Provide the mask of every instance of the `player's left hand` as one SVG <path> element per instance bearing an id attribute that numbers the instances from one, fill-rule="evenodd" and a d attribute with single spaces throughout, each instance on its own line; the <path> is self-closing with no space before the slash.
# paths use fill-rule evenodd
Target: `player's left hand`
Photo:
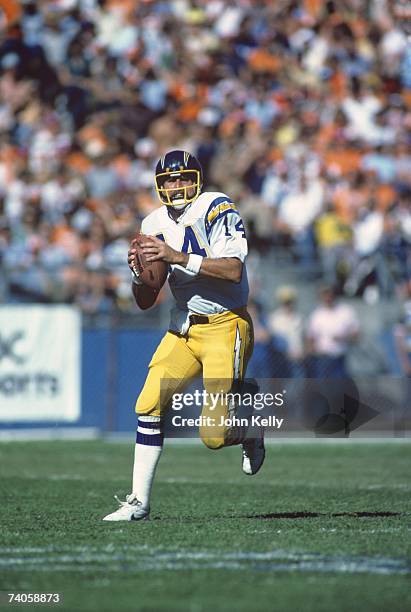
<path id="1" fill-rule="evenodd" d="M 155 237 L 150 237 L 150 241 L 145 242 L 140 245 L 146 258 L 147 262 L 159 260 L 162 260 L 170 264 L 180 264 L 184 262 L 184 254 L 173 249 L 163 241 Z"/>

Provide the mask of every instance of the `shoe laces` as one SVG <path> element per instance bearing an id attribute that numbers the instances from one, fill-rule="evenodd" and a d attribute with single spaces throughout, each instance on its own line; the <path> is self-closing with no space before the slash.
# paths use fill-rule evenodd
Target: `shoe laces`
<path id="1" fill-rule="evenodd" d="M 138 506 L 142 506 L 142 502 L 138 500 L 135 494 L 131 493 L 132 494 L 126 495 L 126 500 L 124 501 L 120 500 L 117 495 L 114 495 L 114 497 L 118 503 L 120 507 L 124 507 L 129 505 Z"/>

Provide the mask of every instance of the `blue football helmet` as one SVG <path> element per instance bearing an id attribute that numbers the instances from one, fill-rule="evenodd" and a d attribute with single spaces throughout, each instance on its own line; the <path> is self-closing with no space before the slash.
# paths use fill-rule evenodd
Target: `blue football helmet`
<path id="1" fill-rule="evenodd" d="M 188 152 L 180 150 L 170 151 L 157 162 L 155 173 L 155 185 L 157 194 L 160 200 L 163 204 L 177 208 L 182 208 L 194 201 L 199 195 L 201 191 L 203 183 L 203 175 L 202 168 L 197 158 Z M 164 183 L 168 180 L 176 180 L 179 178 L 186 180 L 191 180 L 193 184 L 187 185 L 181 185 L 181 188 L 165 188 Z"/>

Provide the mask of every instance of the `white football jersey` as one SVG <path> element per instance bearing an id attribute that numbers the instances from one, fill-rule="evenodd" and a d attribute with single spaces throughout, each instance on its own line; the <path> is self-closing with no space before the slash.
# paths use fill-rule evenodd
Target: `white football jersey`
<path id="1" fill-rule="evenodd" d="M 198 254 L 209 258 L 237 257 L 244 263 L 248 251 L 243 222 L 235 205 L 226 194 L 218 192 L 204 192 L 190 205 L 185 210 L 176 222 L 168 215 L 167 206 L 162 206 L 151 213 L 142 221 L 141 233 L 156 236 L 163 240 L 174 249 L 181 252 Z M 176 301 L 176 307 L 172 309 L 170 329 L 185 334 L 189 325 L 188 317 L 190 313 L 209 315 L 246 306 L 248 298 L 248 283 L 245 265 L 243 267 L 242 279 L 239 283 L 193 274 L 180 265 L 171 265 L 168 279 L 171 290 Z"/>

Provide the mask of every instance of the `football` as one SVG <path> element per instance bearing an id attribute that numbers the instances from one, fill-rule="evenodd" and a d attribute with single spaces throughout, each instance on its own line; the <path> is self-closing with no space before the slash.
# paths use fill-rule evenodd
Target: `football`
<path id="1" fill-rule="evenodd" d="M 136 266 L 141 280 L 145 285 L 157 290 L 160 290 L 167 278 L 168 272 L 168 264 L 165 262 L 160 260 L 151 262 L 147 262 L 144 254 L 140 247 L 141 243 L 151 239 L 151 237 L 143 234 L 138 234 L 133 241 L 133 243 L 137 251 L 136 256 Z"/>

